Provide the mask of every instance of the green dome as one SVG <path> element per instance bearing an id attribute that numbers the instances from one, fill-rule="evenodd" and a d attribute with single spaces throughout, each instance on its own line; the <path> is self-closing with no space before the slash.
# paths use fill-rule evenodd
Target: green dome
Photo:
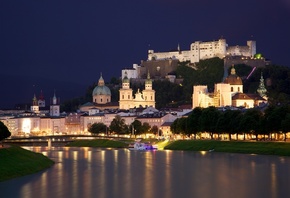
<path id="1" fill-rule="evenodd" d="M 111 93 L 110 89 L 106 86 L 105 85 L 103 86 L 96 86 L 93 91 L 93 95 L 92 93 L 93 96 L 98 95 L 111 95 Z"/>
<path id="2" fill-rule="evenodd" d="M 150 79 L 146 79 L 145 82 L 145 84 L 152 84 L 152 80 Z"/>
<path id="3" fill-rule="evenodd" d="M 106 86 L 105 85 L 104 79 L 102 77 L 102 75 L 101 75 L 98 82 L 98 86 L 95 87 L 92 94 L 93 96 L 100 95 L 111 95 L 111 93 L 110 89 Z"/>
<path id="4" fill-rule="evenodd" d="M 129 83 L 130 82 L 127 76 L 126 75 L 123 79 L 123 83 Z"/>

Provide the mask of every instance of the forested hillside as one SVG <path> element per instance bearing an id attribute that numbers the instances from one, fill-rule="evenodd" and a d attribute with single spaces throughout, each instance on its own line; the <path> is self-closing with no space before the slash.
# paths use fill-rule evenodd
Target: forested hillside
<path id="1" fill-rule="evenodd" d="M 153 84 L 153 88 L 156 92 L 156 108 L 172 107 L 176 107 L 182 104 L 192 104 L 192 99 L 193 85 L 208 85 L 209 92 L 213 92 L 214 84 L 217 83 L 222 82 L 224 74 L 223 60 L 218 58 L 213 58 L 201 61 L 195 65 L 191 65 L 187 62 L 181 62 L 175 73 L 178 79 L 183 79 L 182 83 L 178 84 L 169 82 L 168 80 L 154 80 Z M 290 98 L 290 68 L 276 65 L 269 65 L 264 68 L 257 68 L 248 79 L 246 77 L 249 75 L 253 68 L 242 63 L 241 65 L 235 65 L 237 75 L 243 79 L 244 89 L 244 93 L 256 93 L 262 73 L 265 80 L 266 88 L 268 92 L 269 102 L 272 104 L 289 104 Z M 92 90 L 97 84 L 97 82 L 88 87 L 85 96 L 65 101 L 62 106 L 63 111 L 73 111 L 77 109 L 79 105 L 92 101 Z M 112 101 L 119 101 L 119 89 L 121 86 L 121 80 L 114 77 L 110 82 L 105 84 L 111 89 L 112 97 Z M 134 94 L 139 87 L 142 90 L 144 86 L 143 84 L 131 84 Z"/>

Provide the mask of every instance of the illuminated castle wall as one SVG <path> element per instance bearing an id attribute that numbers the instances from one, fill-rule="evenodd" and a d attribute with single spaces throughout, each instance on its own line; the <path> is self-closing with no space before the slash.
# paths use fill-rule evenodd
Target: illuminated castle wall
<path id="1" fill-rule="evenodd" d="M 256 41 L 247 41 L 247 46 L 238 46 L 240 45 L 232 46 L 228 46 L 225 39 L 220 39 L 216 41 L 210 41 L 206 42 L 196 41 L 190 45 L 190 50 L 185 51 L 181 51 L 179 47 L 176 51 L 168 52 L 154 52 L 154 50 L 148 50 L 148 60 L 153 60 L 172 59 L 176 59 L 180 61 L 189 61 L 192 63 L 198 62 L 201 60 L 217 57 L 222 58 L 226 56 L 240 56 L 253 57 L 256 53 Z"/>

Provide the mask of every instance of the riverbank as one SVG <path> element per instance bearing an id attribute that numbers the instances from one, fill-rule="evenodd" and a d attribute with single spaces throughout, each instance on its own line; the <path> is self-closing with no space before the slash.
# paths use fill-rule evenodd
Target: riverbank
<path id="1" fill-rule="evenodd" d="M 254 142 L 238 141 L 226 141 L 204 140 L 185 140 L 169 141 L 151 141 L 151 143 L 157 145 L 159 150 L 173 150 L 196 151 L 213 151 L 218 152 L 237 153 L 250 154 L 269 155 L 286 156 L 290 156 L 290 143 L 280 142 L 258 142 L 252 141 Z M 94 140 L 81 140 L 75 141 L 67 145 L 73 147 L 95 147 L 118 148 L 127 148 L 130 141 L 123 141 L 100 139 Z"/>
<path id="2" fill-rule="evenodd" d="M 18 177 L 35 173 L 50 167 L 55 163 L 47 157 L 39 153 L 32 152 L 17 146 L 11 146 L 9 147 L 1 148 L 0 151 L 0 182 L 3 181 Z"/>
<path id="3" fill-rule="evenodd" d="M 269 155 L 286 156 L 290 156 L 290 143 L 280 142 L 255 142 L 233 141 L 225 141 L 203 140 L 179 140 L 177 141 L 170 142 L 163 148 L 166 150 L 178 150 L 201 151 L 209 151 L 220 152 L 237 153 L 250 154 Z"/>

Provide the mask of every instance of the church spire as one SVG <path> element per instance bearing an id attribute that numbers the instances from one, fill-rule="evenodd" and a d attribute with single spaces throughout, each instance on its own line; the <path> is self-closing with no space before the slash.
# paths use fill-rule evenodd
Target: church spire
<path id="1" fill-rule="evenodd" d="M 34 106 L 38 106 L 38 101 L 35 94 L 34 95 L 32 102 L 33 107 Z"/>
<path id="2" fill-rule="evenodd" d="M 104 86 L 105 82 L 104 84 L 104 80 L 102 76 L 102 72 L 100 75 L 100 77 L 98 82 L 98 86 Z"/>
<path id="3" fill-rule="evenodd" d="M 264 80 L 262 72 L 261 71 L 261 76 L 259 86 L 257 90 L 257 91 L 261 97 L 265 97 L 266 95 L 266 93 L 267 91 L 265 87 Z"/>

